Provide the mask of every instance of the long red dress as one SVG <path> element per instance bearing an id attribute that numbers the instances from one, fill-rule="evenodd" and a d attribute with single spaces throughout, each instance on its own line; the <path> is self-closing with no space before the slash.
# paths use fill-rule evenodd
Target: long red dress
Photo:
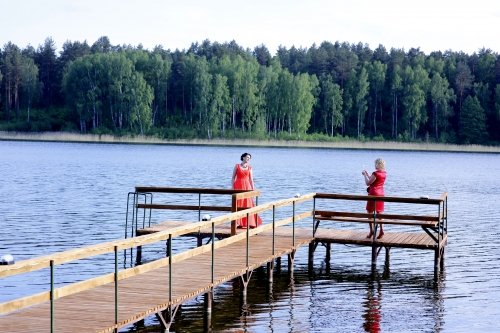
<path id="1" fill-rule="evenodd" d="M 384 196 L 384 185 L 386 178 L 386 170 L 377 170 L 372 173 L 376 178 L 374 182 L 370 186 L 369 190 L 368 195 L 375 196 Z M 384 211 L 384 201 L 376 201 L 376 213 L 380 213 Z M 369 212 L 373 212 L 375 207 L 374 201 L 368 200 L 366 206 L 366 210 Z"/>
<path id="2" fill-rule="evenodd" d="M 233 185 L 233 189 L 246 190 L 252 190 L 250 182 L 250 176 L 251 166 L 248 166 L 246 169 L 242 168 L 240 164 L 236 164 L 236 176 Z M 242 228 L 247 228 L 247 225 L 253 228 L 258 226 L 262 224 L 261 218 L 257 214 L 253 214 L 249 216 L 248 223 L 247 222 L 247 217 L 237 220 L 237 225 Z M 253 199 L 254 198 L 238 199 L 237 202 L 237 207 L 247 209 L 255 206 Z"/>

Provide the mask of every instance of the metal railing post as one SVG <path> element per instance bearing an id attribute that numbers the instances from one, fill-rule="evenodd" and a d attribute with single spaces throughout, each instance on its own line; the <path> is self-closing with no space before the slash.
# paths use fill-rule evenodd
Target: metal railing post
<path id="1" fill-rule="evenodd" d="M 212 258 L 211 273 L 211 279 L 212 287 L 213 289 L 214 279 L 215 261 L 215 225 L 213 221 L 212 223 L 212 235 L 211 254 Z"/>
<path id="2" fill-rule="evenodd" d="M 54 305 L 55 297 L 54 292 L 55 294 L 54 285 L 54 269 L 55 263 L 54 265 L 54 260 L 50 260 L 50 329 L 51 333 L 55 332 L 54 331 L 55 322 L 54 313 Z"/>
<path id="3" fill-rule="evenodd" d="M 273 205 L 272 218 L 273 235 L 272 242 L 272 254 L 274 258 L 275 250 L 275 205 Z"/>
<path id="4" fill-rule="evenodd" d="M 295 199 L 293 202 L 293 208 L 292 225 L 293 223 L 292 232 L 292 246 L 295 246 Z"/>
<path id="5" fill-rule="evenodd" d="M 114 256 L 115 264 L 114 262 L 115 268 L 114 280 L 115 300 L 114 298 L 115 306 L 115 325 L 119 324 L 118 323 L 118 246 L 114 245 Z M 118 328 L 115 328 L 114 331 L 118 333 Z"/>
<path id="6" fill-rule="evenodd" d="M 316 199 L 314 196 L 313 201 L 313 207 L 312 222 L 313 236 L 314 238 L 316 233 L 315 224 L 315 209 L 316 203 Z"/>
<path id="7" fill-rule="evenodd" d="M 172 298 L 172 234 L 169 234 L 168 243 L 169 263 L 169 308 L 171 308 Z"/>
<path id="8" fill-rule="evenodd" d="M 246 216 L 247 214 L 246 237 L 246 263 L 247 269 L 248 271 L 249 261 L 249 232 L 250 228 L 249 223 L 249 215 L 247 212 Z"/>
<path id="9" fill-rule="evenodd" d="M 201 192 L 199 192 L 198 195 L 198 221 L 201 221 Z"/>

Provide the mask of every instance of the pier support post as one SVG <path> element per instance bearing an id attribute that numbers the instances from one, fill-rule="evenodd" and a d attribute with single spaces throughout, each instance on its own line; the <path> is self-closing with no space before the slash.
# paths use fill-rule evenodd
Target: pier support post
<path id="1" fill-rule="evenodd" d="M 377 254 L 377 247 L 376 245 L 372 245 L 372 249 L 371 262 L 372 269 L 374 269 L 376 268 Z"/>
<path id="2" fill-rule="evenodd" d="M 331 256 L 331 243 L 326 243 L 325 248 L 326 246 L 326 253 L 325 260 L 328 265 L 330 264 Z"/>
<path id="3" fill-rule="evenodd" d="M 311 266 L 314 260 L 314 256 L 315 247 L 315 241 L 312 241 L 308 246 L 308 264 Z"/>
<path id="4" fill-rule="evenodd" d="M 288 270 L 290 274 L 292 274 L 294 270 L 294 258 L 296 250 L 292 250 L 292 252 L 288 254 Z"/>
<path id="5" fill-rule="evenodd" d="M 440 266 L 440 271 L 443 271 L 444 269 L 444 254 L 445 248 L 443 247 L 441 251 Z"/>
<path id="6" fill-rule="evenodd" d="M 267 275 L 268 281 L 269 283 L 273 283 L 273 277 L 274 261 L 272 260 L 266 264 L 267 270 Z"/>
<path id="7" fill-rule="evenodd" d="M 438 279 L 439 272 L 440 266 L 441 252 L 441 248 L 438 246 L 435 251 L 434 268 L 434 281 L 437 281 Z"/>
<path id="8" fill-rule="evenodd" d="M 170 329 L 170 327 L 173 321 L 176 312 L 179 307 L 178 306 L 173 308 L 169 306 L 166 310 L 156 313 L 155 314 L 160 323 L 161 331 L 163 333 L 168 333 Z"/>
<path id="9" fill-rule="evenodd" d="M 213 289 L 210 290 L 210 291 L 204 294 L 204 304 L 205 310 L 208 314 L 209 313 L 212 311 L 213 295 Z"/>

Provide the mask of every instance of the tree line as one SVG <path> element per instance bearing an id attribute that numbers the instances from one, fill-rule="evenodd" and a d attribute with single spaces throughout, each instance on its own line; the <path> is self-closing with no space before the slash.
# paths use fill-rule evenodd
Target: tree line
<path id="1" fill-rule="evenodd" d="M 140 46 L 112 45 L 107 37 L 101 37 L 94 43 L 66 41 L 57 55 L 55 42 L 50 37 L 36 49 L 31 46 L 21 49 L 9 41 L 0 51 L 0 129 L 20 131 L 67 131 L 99 133 L 155 135 L 162 138 L 229 137 L 308 139 L 326 140 L 344 137 L 371 140 L 431 141 L 435 142 L 497 144 L 500 140 L 500 57 L 486 48 L 470 55 L 460 52 L 433 52 L 427 55 L 417 49 L 386 49 L 380 44 L 374 51 L 364 44 L 334 43 L 326 42 L 306 48 L 279 48 L 273 57 L 264 44 L 251 50 L 242 48 L 234 41 L 223 44 L 206 40 L 199 44 L 194 42 L 189 49 L 171 51 L 159 46 L 149 51 Z"/>

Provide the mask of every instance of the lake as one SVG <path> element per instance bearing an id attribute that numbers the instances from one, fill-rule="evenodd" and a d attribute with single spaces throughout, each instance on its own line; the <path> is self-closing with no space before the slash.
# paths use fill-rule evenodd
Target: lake
<path id="1" fill-rule="evenodd" d="M 123 238 L 128 194 L 137 185 L 186 187 L 229 188 L 233 167 L 243 152 L 251 152 L 256 187 L 262 192 L 259 203 L 291 197 L 297 193 L 322 192 L 366 194 L 361 169 L 373 170 L 373 162 L 378 156 L 385 159 L 388 176 L 385 188 L 386 195 L 416 197 L 424 195 L 437 198 L 442 192 L 448 192 L 448 243 L 445 254 L 445 269 L 437 284 L 433 283 L 433 251 L 392 250 L 390 267 L 384 270 L 383 257 L 379 258 L 376 275 L 372 275 L 370 269 L 371 249 L 333 244 L 330 269 L 324 263 L 324 248 L 317 248 L 313 275 L 307 271 L 307 247 L 297 253 L 294 276 L 288 276 L 285 259 L 282 271 L 276 273 L 273 286 L 269 290 L 267 281 L 256 273 L 251 281 L 246 301 L 242 299 L 239 287 L 229 283 L 215 290 L 211 327 L 215 332 L 497 332 L 500 313 L 500 229 L 498 225 L 500 218 L 500 154 L 492 154 L 285 148 L 99 144 L 0 141 L 0 255 L 12 254 L 16 261 L 83 246 Z M 0 280 L 0 302 L 43 290 L 49 283 L 49 273 L 42 271 Z M 199 297 L 183 306 L 172 327 L 171 332 L 198 332 L 204 330 L 203 297 Z M 112 265 L 111 260 L 86 260 L 57 269 L 57 287 L 95 274 L 96 265 Z M 144 332 L 158 324 L 155 318 L 145 321 L 146 328 L 130 327 L 124 331 Z"/>

